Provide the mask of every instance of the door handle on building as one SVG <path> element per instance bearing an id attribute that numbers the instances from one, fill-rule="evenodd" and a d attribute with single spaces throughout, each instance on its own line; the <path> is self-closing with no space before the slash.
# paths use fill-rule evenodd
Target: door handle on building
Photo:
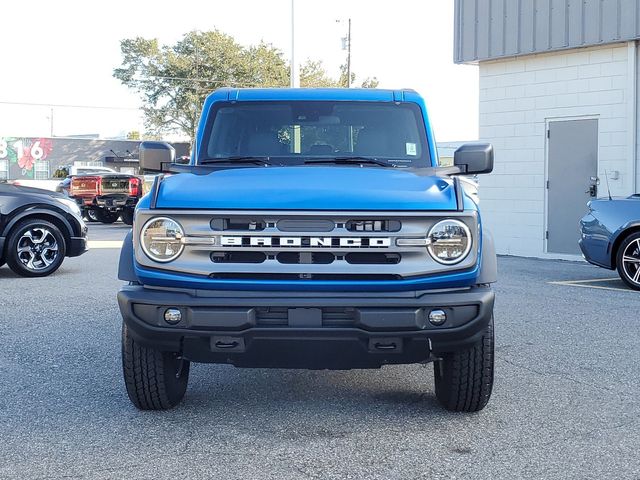
<path id="1" fill-rule="evenodd" d="M 592 176 L 591 178 L 590 176 L 590 184 L 588 190 L 584 192 L 589 194 L 589 196 L 595 198 L 597 197 L 597 194 L 599 182 L 599 178 L 597 177 Z"/>

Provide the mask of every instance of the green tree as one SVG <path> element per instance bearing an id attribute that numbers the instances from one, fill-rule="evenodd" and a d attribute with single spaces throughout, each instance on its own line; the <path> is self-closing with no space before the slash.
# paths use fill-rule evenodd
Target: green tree
<path id="1" fill-rule="evenodd" d="M 321 61 L 316 61 L 309 59 L 300 67 L 300 87 L 324 87 L 331 88 L 340 86 L 340 82 L 330 77 L 325 70 Z"/>
<path id="2" fill-rule="evenodd" d="M 344 87 L 348 87 L 347 78 L 347 63 L 340 65 L 340 78 L 337 86 Z M 377 77 L 368 77 L 360 84 L 360 88 L 376 88 L 379 84 Z M 350 71 L 351 83 L 350 81 L 351 86 L 354 86 L 357 77 L 355 73 Z"/>
<path id="3" fill-rule="evenodd" d="M 122 64 L 113 70 L 113 76 L 140 94 L 146 129 L 145 136 L 174 132 L 184 134 L 193 140 L 204 99 L 210 92 L 222 86 L 239 87 L 283 87 L 289 85 L 289 68 L 280 50 L 267 43 L 245 47 L 236 42 L 234 38 L 217 30 L 205 32 L 193 31 L 186 34 L 173 46 L 160 45 L 157 39 L 134 38 L 121 40 Z M 327 74 L 320 61 L 307 60 L 301 67 L 301 87 L 337 87 L 347 83 L 342 77 L 336 80 Z M 363 86 L 376 87 L 377 81 L 374 77 L 369 84 Z"/>

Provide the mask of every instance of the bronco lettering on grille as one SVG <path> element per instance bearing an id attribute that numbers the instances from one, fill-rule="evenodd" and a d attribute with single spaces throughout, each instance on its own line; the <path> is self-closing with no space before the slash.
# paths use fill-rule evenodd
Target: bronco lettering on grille
<path id="1" fill-rule="evenodd" d="M 235 247 L 246 246 L 257 247 L 261 246 L 266 247 L 297 247 L 301 248 L 330 247 L 352 248 L 365 247 L 390 247 L 392 239 L 384 237 L 300 237 L 240 236 L 220 236 L 220 246 L 231 246 Z"/>

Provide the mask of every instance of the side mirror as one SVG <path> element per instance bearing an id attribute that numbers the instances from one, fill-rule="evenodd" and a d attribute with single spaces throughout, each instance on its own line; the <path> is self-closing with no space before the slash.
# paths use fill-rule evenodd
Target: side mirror
<path id="1" fill-rule="evenodd" d="M 491 144 L 485 143 L 476 143 L 472 144 L 465 144 L 458 148 L 454 153 L 454 165 L 460 168 L 464 174 L 477 174 L 490 173 L 493 169 L 494 159 L 493 148 Z"/>
<path id="2" fill-rule="evenodd" d="M 161 172 L 168 171 L 171 164 L 175 162 L 175 150 L 172 146 L 165 142 L 149 141 L 143 141 L 139 147 L 139 163 L 143 171 Z"/>

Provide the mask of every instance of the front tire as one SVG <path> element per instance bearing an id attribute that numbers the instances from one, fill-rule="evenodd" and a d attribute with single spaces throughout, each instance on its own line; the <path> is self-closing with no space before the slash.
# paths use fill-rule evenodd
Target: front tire
<path id="1" fill-rule="evenodd" d="M 24 220 L 16 225 L 11 231 L 8 238 L 6 249 L 6 262 L 13 272 L 23 277 L 42 277 L 52 274 L 62 265 L 66 252 L 66 244 L 64 236 L 57 226 L 47 221 L 36 218 Z"/>
<path id="2" fill-rule="evenodd" d="M 434 363 L 435 388 L 436 396 L 442 405 L 448 410 L 458 412 L 476 412 L 482 410 L 490 400 L 494 378 L 494 327 L 492 317 L 481 338 L 471 347 L 464 350 L 443 354 L 442 359 Z"/>
<path id="3" fill-rule="evenodd" d="M 131 225 L 133 224 L 134 216 L 134 209 L 132 208 L 125 208 L 122 212 L 120 217 L 123 223 L 127 225 Z"/>
<path id="4" fill-rule="evenodd" d="M 127 325 L 123 323 L 122 334 L 122 358 L 124 379 L 128 395 L 132 403 L 140 410 L 164 410 L 172 408 L 180 403 L 187 389 L 189 373 L 190 361 L 179 359 L 176 353 L 170 352 L 164 352 L 143 346 L 134 341 L 129 332 Z"/>
<path id="5" fill-rule="evenodd" d="M 623 240 L 616 254 L 616 267 L 621 278 L 629 287 L 635 290 L 640 290 L 640 231 L 629 235 Z"/>

